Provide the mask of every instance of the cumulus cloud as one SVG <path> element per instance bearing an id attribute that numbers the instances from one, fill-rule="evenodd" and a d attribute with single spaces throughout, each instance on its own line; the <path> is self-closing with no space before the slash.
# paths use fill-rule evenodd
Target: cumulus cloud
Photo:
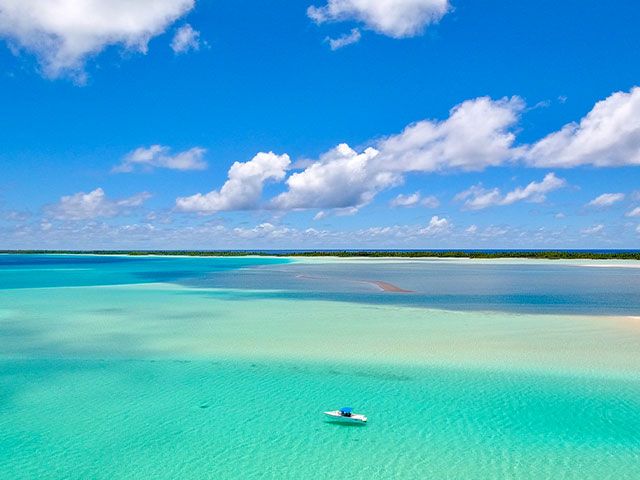
<path id="1" fill-rule="evenodd" d="M 88 220 L 103 217 L 113 217 L 125 213 L 129 210 L 143 205 L 151 196 L 148 192 L 143 192 L 128 198 L 117 200 L 112 200 L 108 198 L 102 188 L 98 188 L 88 193 L 82 192 L 71 195 L 61 197 L 60 201 L 47 209 L 47 213 L 54 218 L 60 220 Z"/>
<path id="2" fill-rule="evenodd" d="M 283 210 L 302 209 L 319 209 L 316 219 L 339 213 L 352 214 L 372 201 L 379 192 L 403 183 L 405 175 L 415 172 L 427 173 L 461 171 L 481 171 L 490 167 L 516 163 L 523 160 L 530 162 L 550 137 L 532 145 L 517 145 L 515 131 L 526 104 L 520 97 L 495 99 L 481 97 L 463 102 L 451 109 L 448 118 L 441 120 L 425 120 L 409 125 L 400 133 L 372 141 L 367 148 L 357 151 L 345 144 L 341 144 L 313 161 L 309 160 L 297 165 L 302 170 L 293 172 L 287 179 L 284 170 L 270 179 L 276 181 L 286 180 L 286 190 L 271 200 L 269 207 Z M 593 126 L 594 118 L 601 118 L 600 126 L 607 124 L 605 130 L 615 130 L 624 145 L 635 145 L 633 133 L 640 128 L 628 111 L 633 110 L 639 90 L 634 88 L 630 94 L 615 94 L 599 104 L 579 125 L 574 136 L 582 138 L 584 132 L 592 131 L 595 137 L 602 137 L 602 129 Z M 540 182 L 534 182 L 504 194 L 498 188 L 486 189 L 477 185 L 456 196 L 469 209 L 479 209 L 500 205 L 509 205 L 520 201 L 543 202 L 546 194 L 564 186 L 566 182 L 551 172 Z M 239 184 L 230 178 L 229 185 L 225 185 L 221 191 L 179 199 L 178 206 L 184 210 L 209 211 L 258 207 L 263 180 L 259 180 L 248 201 L 241 201 L 239 196 L 231 201 L 227 191 L 240 191 Z M 424 202 L 424 206 L 438 206 L 438 199 L 411 194 L 400 195 L 392 201 L 392 206 L 411 206 Z M 605 109 L 615 117 L 627 118 L 629 134 L 620 134 L 625 130 L 618 121 L 605 122 Z M 619 103 L 625 103 L 628 108 L 623 108 Z"/>
<path id="3" fill-rule="evenodd" d="M 451 228 L 451 222 L 446 218 L 437 216 L 433 216 L 430 220 L 426 228 L 421 229 L 419 233 L 424 235 L 431 236 L 439 235 L 444 234 L 449 232 Z"/>
<path id="4" fill-rule="evenodd" d="M 327 4 L 321 7 L 312 6 L 307 9 L 308 16 L 317 23 L 340 21 L 355 21 L 363 23 L 367 28 L 394 38 L 399 38 L 415 36 L 421 34 L 428 25 L 439 22 L 451 9 L 449 0 L 328 0 Z"/>
<path id="5" fill-rule="evenodd" d="M 398 195 L 390 202 L 390 206 L 395 207 L 414 207 L 420 205 L 424 206 L 428 208 L 434 208 L 438 207 L 440 203 L 438 199 L 434 196 L 422 197 L 421 192 L 416 192 L 407 195 L 403 194 Z"/>
<path id="6" fill-rule="evenodd" d="M 518 149 L 513 147 L 515 136 L 511 131 L 517 122 L 524 105 L 523 101 L 517 97 L 495 100 L 485 97 L 464 102 L 451 110 L 449 118 L 443 121 L 427 120 L 411 125 L 399 134 L 380 139 L 360 154 L 344 143 L 324 154 L 318 161 L 310 163 L 303 171 L 292 174 L 287 180 L 288 190 L 275 198 L 273 204 L 276 208 L 287 209 L 318 208 L 322 209 L 343 208 L 359 208 L 371 202 L 378 192 L 402 183 L 405 174 L 410 172 L 463 171 L 478 171 L 490 166 L 499 165 L 514 158 Z M 426 198 L 424 206 L 437 206 L 437 199 Z"/>
<path id="7" fill-rule="evenodd" d="M 287 181 L 288 190 L 274 199 L 274 205 L 281 209 L 300 208 L 358 208 L 371 202 L 377 193 L 403 182 L 405 175 L 414 172 L 480 171 L 490 167 L 515 163 L 523 160 L 535 166 L 544 166 L 544 162 L 532 163 L 533 158 L 539 159 L 554 135 L 562 137 L 566 128 L 532 145 L 517 145 L 515 132 L 521 115 L 525 108 L 525 103 L 519 96 L 494 100 L 486 96 L 466 101 L 452 108 L 448 118 L 441 120 L 424 120 L 408 126 L 400 133 L 373 142 L 360 154 L 344 144 L 327 153 L 316 162 L 312 162 L 301 172 L 292 174 Z M 587 145 L 591 141 L 606 145 L 605 138 L 609 138 L 608 151 L 621 153 L 620 161 L 604 160 L 592 160 L 594 165 L 622 165 L 624 161 L 631 165 L 640 153 L 640 122 L 636 104 L 640 98 L 640 88 L 635 88 L 629 94 L 618 93 L 599 103 L 579 125 L 575 125 L 573 139 L 567 148 L 574 149 L 579 145 Z M 509 205 L 519 201 L 539 202 L 544 200 L 545 194 L 564 186 L 566 182 L 550 173 L 540 182 L 535 182 L 505 194 L 496 189 L 486 190 L 479 184 L 456 196 L 460 200 L 465 200 L 465 208 L 480 209 L 496 205 Z M 399 197 L 393 201 L 394 206 L 415 202 L 415 196 Z M 560 162 L 564 167 L 574 164 Z"/>
<path id="8" fill-rule="evenodd" d="M 205 194 L 198 193 L 192 196 L 177 198 L 176 205 L 179 210 L 190 212 L 211 213 L 222 211 L 245 210 L 257 208 L 260 202 L 264 185 L 268 181 L 280 181 L 284 179 L 286 171 L 290 164 L 290 159 L 288 155 L 277 155 L 272 152 L 267 153 L 261 152 L 248 162 L 236 162 L 230 167 L 227 180 L 220 190 L 215 190 Z"/>
<path id="9" fill-rule="evenodd" d="M 173 38 L 170 46 L 175 54 L 181 54 L 186 53 L 192 50 L 195 51 L 199 50 L 200 46 L 200 31 L 194 30 L 190 24 L 185 24 L 176 31 Z"/>
<path id="10" fill-rule="evenodd" d="M 490 166 L 500 165 L 515 158 L 518 150 L 513 148 L 516 135 L 512 132 L 524 107 L 524 102 L 519 97 L 505 98 L 496 101 L 488 97 L 481 97 L 463 102 L 452 109 L 448 118 L 442 121 L 426 120 L 408 126 L 402 133 L 394 135 L 380 141 L 376 148 L 381 152 L 377 161 L 392 170 L 424 172 L 449 171 L 453 170 L 478 171 Z"/>
<path id="11" fill-rule="evenodd" d="M 589 113 L 578 123 L 574 122 L 566 125 L 560 130 L 549 135 L 531 146 L 524 156 L 529 164 L 541 167 L 573 167 L 581 165 L 592 165 L 598 167 L 610 167 L 630 165 L 640 165 L 640 87 L 635 87 L 629 92 L 617 92 L 597 103 Z"/>
<path id="12" fill-rule="evenodd" d="M 621 193 L 606 193 L 601 195 L 590 201 L 590 202 L 586 205 L 590 207 L 601 208 L 609 207 L 625 199 L 625 194 Z"/>
<path id="13" fill-rule="evenodd" d="M 401 177 L 393 173 L 379 170 L 373 166 L 373 162 L 379 153 L 375 148 L 368 148 L 359 153 L 352 149 L 347 144 L 343 144 L 324 154 L 318 161 L 307 167 L 304 171 L 292 174 L 286 181 L 288 190 L 276 197 L 273 201 L 273 205 L 277 208 L 286 209 L 323 208 L 359 208 L 369 203 L 374 197 L 381 190 L 401 183 Z"/>
<path id="14" fill-rule="evenodd" d="M 176 20 L 193 8 L 195 0 L 0 0 L 0 36 L 6 38 L 15 53 L 23 49 L 36 55 L 46 76 L 54 78 L 68 73 L 81 83 L 85 78 L 83 69 L 86 59 L 101 52 L 110 45 L 121 45 L 127 49 L 146 53 L 150 39 L 161 33 Z"/>
<path id="15" fill-rule="evenodd" d="M 353 28 L 349 34 L 344 34 L 337 38 L 332 38 L 328 37 L 324 40 L 329 43 L 331 50 L 335 51 L 346 46 L 359 42 L 361 38 L 361 34 L 359 29 Z"/>
<path id="16" fill-rule="evenodd" d="M 554 173 L 548 173 L 541 182 L 531 182 L 525 187 L 519 187 L 503 195 L 498 188 L 487 190 L 480 185 L 476 185 L 456 195 L 455 199 L 459 201 L 464 201 L 464 207 L 473 210 L 478 210 L 494 206 L 501 206 L 510 205 L 517 202 L 525 200 L 531 202 L 543 202 L 546 198 L 546 194 L 557 189 L 561 188 L 566 185 L 566 180 L 557 177 Z"/>
<path id="17" fill-rule="evenodd" d="M 421 198 L 421 194 L 419 192 L 415 192 L 412 194 L 407 195 L 403 194 L 398 195 L 390 202 L 390 206 L 395 207 L 409 207 L 416 206 L 419 202 Z"/>
<path id="18" fill-rule="evenodd" d="M 207 150 L 200 147 L 195 147 L 172 155 L 170 147 L 159 145 L 152 145 L 149 147 L 140 147 L 129 153 L 124 157 L 121 163 L 111 170 L 116 173 L 122 173 L 131 172 L 138 168 L 146 170 L 151 170 L 157 168 L 162 168 L 185 171 L 188 170 L 204 170 L 208 166 L 203 157 Z"/>

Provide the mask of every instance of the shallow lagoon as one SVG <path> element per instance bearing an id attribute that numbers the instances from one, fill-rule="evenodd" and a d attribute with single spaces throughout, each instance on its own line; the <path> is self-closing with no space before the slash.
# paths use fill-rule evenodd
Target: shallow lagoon
<path id="1" fill-rule="evenodd" d="M 640 466 L 640 320 L 627 316 L 639 312 L 638 269 L 589 267 L 540 262 L 508 263 L 517 273 L 490 263 L 369 262 L 360 263 L 291 261 L 286 259 L 208 259 L 69 257 L 0 257 L 0 473 L 12 478 L 639 478 Z M 482 289 L 510 299 L 509 306 L 493 310 L 487 301 L 442 300 L 434 306 L 429 299 L 457 286 L 452 280 L 467 268 L 468 284 L 480 283 L 473 295 L 485 298 Z M 342 427 L 323 422 L 320 411 L 349 404 L 370 416 L 367 427 Z M 530 295 L 551 290 L 560 283 L 564 285 L 544 314 L 533 313 Z M 408 295 L 383 292 L 367 281 L 387 281 L 417 292 Z M 615 290 L 627 300 L 621 315 L 608 292 Z M 571 305 L 587 290 L 594 301 L 579 309 Z M 576 287 L 557 280 L 582 276 Z M 435 296 L 426 287 L 441 283 Z"/>
<path id="2" fill-rule="evenodd" d="M 639 473 L 640 388 L 638 382 L 479 371 L 379 366 L 348 366 L 329 363 L 134 361 L 56 361 L 11 361 L 3 363 L 0 376 L 5 393 L 2 400 L 0 466 L 7 478 L 448 478 L 637 478 Z M 325 407 L 350 403 L 371 415 L 367 427 L 346 427 L 324 422 L 319 414 Z"/>

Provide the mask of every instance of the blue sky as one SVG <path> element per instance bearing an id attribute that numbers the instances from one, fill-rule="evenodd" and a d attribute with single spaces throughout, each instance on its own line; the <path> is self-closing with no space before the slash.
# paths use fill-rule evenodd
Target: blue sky
<path id="1" fill-rule="evenodd" d="M 0 248 L 640 248 L 640 63 L 640 5 L 630 1 L 614 2 L 525 0 L 519 2 L 447 0 L 308 0 L 304 1 L 110 0 L 0 0 L 0 173 Z"/>

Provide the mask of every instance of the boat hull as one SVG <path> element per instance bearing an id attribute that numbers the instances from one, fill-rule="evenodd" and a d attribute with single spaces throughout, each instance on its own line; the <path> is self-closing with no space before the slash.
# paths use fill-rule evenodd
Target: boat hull
<path id="1" fill-rule="evenodd" d="M 336 422 L 344 423 L 361 424 L 365 424 L 367 421 L 367 417 L 363 415 L 359 414 L 353 414 L 350 416 L 346 416 L 342 415 L 339 411 L 332 411 L 330 412 L 324 412 L 324 415 L 330 420 Z"/>

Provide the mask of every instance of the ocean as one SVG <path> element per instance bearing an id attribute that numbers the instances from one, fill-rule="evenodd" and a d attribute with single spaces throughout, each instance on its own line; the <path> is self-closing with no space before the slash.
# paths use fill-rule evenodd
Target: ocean
<path id="1" fill-rule="evenodd" d="M 640 479 L 640 268 L 632 261 L 571 261 L 416 259 L 359 259 L 240 257 L 201 258 L 70 255 L 0 255 L 0 478 L 15 479 L 222 479 L 227 478 L 362 479 Z M 370 419 L 365 427 L 326 423 L 321 412 L 349 405 Z M 393 285 L 406 292 L 384 291 L 377 282 Z"/>

